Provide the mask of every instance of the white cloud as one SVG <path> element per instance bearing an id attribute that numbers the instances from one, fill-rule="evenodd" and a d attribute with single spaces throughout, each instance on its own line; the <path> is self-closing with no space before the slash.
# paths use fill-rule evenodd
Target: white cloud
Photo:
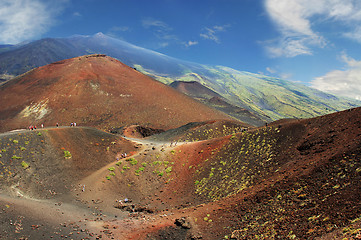
<path id="1" fill-rule="evenodd" d="M 338 23 L 344 25 L 349 31 L 346 30 L 342 35 L 346 37 L 355 39 L 361 42 L 361 29 L 358 27 L 361 23 L 361 1 L 357 0 L 269 0 L 265 0 L 265 8 L 270 18 L 277 28 L 280 33 L 280 37 L 274 40 L 265 42 L 266 48 L 272 57 L 294 57 L 298 55 L 308 55 L 312 54 L 312 47 L 324 47 L 327 41 L 321 33 L 314 30 L 319 22 L 328 24 Z"/>
<path id="2" fill-rule="evenodd" d="M 335 70 L 330 72 L 323 76 L 315 78 L 311 83 L 311 86 L 319 90 L 342 96 L 353 98 L 361 100 L 361 61 L 358 61 L 350 57 L 343 53 L 341 58 L 346 64 L 346 69 L 342 70 Z"/>
<path id="3" fill-rule="evenodd" d="M 162 21 L 154 19 L 155 18 L 146 18 L 142 20 L 142 26 L 147 29 L 151 29 L 156 37 L 162 41 L 163 42 L 157 43 L 157 48 L 161 48 L 166 47 L 170 45 L 170 42 L 177 42 L 179 38 L 175 35 L 170 33 L 174 30 L 168 25 L 168 24 Z M 163 41 L 168 41 L 166 42 Z"/>
<path id="4" fill-rule="evenodd" d="M 230 27 L 230 25 L 226 25 L 220 26 L 217 25 L 210 28 L 206 27 L 203 29 L 203 33 L 200 34 L 201 37 L 205 39 L 211 40 L 219 44 L 220 42 L 219 37 L 216 35 L 220 32 L 223 32 L 227 30 L 228 27 Z"/>
<path id="5" fill-rule="evenodd" d="M 73 15 L 73 16 L 78 17 L 82 17 L 82 14 L 78 12 L 74 12 Z"/>
<path id="6" fill-rule="evenodd" d="M 146 18 L 142 20 L 142 26 L 145 28 L 149 28 L 153 27 L 158 29 L 160 31 L 169 31 L 173 29 L 167 25 L 165 22 L 151 18 Z"/>
<path id="7" fill-rule="evenodd" d="M 13 44 L 38 37 L 47 31 L 52 24 L 54 24 L 56 15 L 63 10 L 63 4 L 67 1 L 65 0 L 44 2 L 39 0 L 0 0 L 0 38 L 2 43 L 9 43 Z"/>
<path id="8" fill-rule="evenodd" d="M 283 79 L 292 80 L 291 77 L 292 79 L 292 74 L 283 72 L 279 72 L 277 69 L 277 66 L 276 68 L 266 67 L 266 69 L 267 73 L 271 75 L 272 76 L 277 77 Z"/>
<path id="9" fill-rule="evenodd" d="M 272 74 L 276 73 L 277 71 L 275 69 L 268 67 L 266 68 L 267 72 L 268 72 Z"/>
<path id="10" fill-rule="evenodd" d="M 196 41 L 189 41 L 185 43 L 184 42 L 185 47 L 188 47 L 196 45 L 200 42 Z"/>
<path id="11" fill-rule="evenodd" d="M 291 80 L 294 82 L 297 82 L 293 80 L 292 80 L 293 74 L 289 73 L 281 73 L 280 76 L 281 79 Z"/>

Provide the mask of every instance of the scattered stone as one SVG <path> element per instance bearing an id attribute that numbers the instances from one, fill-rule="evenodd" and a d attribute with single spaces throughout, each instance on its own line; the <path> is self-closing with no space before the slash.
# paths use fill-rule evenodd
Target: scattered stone
<path id="1" fill-rule="evenodd" d="M 181 217 L 183 218 L 177 219 L 175 220 L 174 224 L 181 227 L 185 229 L 189 229 L 191 228 L 191 224 L 185 217 Z"/>

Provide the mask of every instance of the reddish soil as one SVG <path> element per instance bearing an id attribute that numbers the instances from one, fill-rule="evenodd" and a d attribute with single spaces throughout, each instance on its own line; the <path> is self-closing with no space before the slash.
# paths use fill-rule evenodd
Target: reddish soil
<path id="1" fill-rule="evenodd" d="M 203 121 L 211 119 L 230 119 L 230 117 L 220 112 L 210 108 L 161 83 L 150 78 L 112 58 L 102 55 L 91 55 L 61 61 L 37 68 L 0 86 L 0 131 L 6 131 L 19 128 L 25 128 L 30 125 L 36 125 L 55 126 L 56 122 L 62 125 L 69 126 L 72 121 L 82 126 L 91 126 L 106 130 L 134 124 L 161 129 L 168 129 L 178 127 L 192 121 Z"/>
<path id="2" fill-rule="evenodd" d="M 277 122 L 261 128 L 250 128 L 246 131 L 229 122 L 209 122 L 197 123 L 144 139 L 128 139 L 90 128 L 59 128 L 37 131 L 14 132 L 0 135 L 1 163 L 0 225 L 3 230 L 1 237 L 8 239 L 48 239 L 52 237 L 56 239 L 95 239 L 101 235 L 102 239 L 346 239 L 361 239 L 361 108 L 350 110 L 312 119 Z M 71 152 L 72 158 L 66 158 L 64 150 Z M 125 152 L 129 153 L 126 158 L 119 157 Z M 186 140 L 178 136 L 190 136 Z M 23 165 L 22 160 L 30 165 Z"/>

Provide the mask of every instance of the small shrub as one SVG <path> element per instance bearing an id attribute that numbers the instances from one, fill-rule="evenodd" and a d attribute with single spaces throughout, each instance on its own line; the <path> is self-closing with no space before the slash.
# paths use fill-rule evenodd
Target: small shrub
<path id="1" fill-rule="evenodd" d="M 125 165 L 123 167 L 124 170 L 130 169 L 131 168 Z"/>
<path id="2" fill-rule="evenodd" d="M 144 161 L 142 164 L 143 167 L 146 167 L 147 165 L 146 161 L 145 163 Z"/>
<path id="3" fill-rule="evenodd" d="M 138 162 L 136 159 L 132 158 L 131 157 L 132 160 L 130 162 L 131 165 L 136 165 Z"/>
<path id="4" fill-rule="evenodd" d="M 18 140 L 13 140 L 13 143 L 16 144 L 18 143 Z"/>
<path id="5" fill-rule="evenodd" d="M 138 173 L 142 171 L 144 171 L 144 167 L 141 167 L 134 172 Z"/>
<path id="6" fill-rule="evenodd" d="M 172 171 L 172 167 L 168 167 L 165 171 L 166 173 L 170 173 Z"/>
<path id="7" fill-rule="evenodd" d="M 120 166 L 121 165 L 121 161 L 120 161 L 115 164 L 118 166 Z"/>
<path id="8" fill-rule="evenodd" d="M 108 168 L 109 171 L 114 171 L 116 169 L 113 167 Z"/>
<path id="9" fill-rule="evenodd" d="M 115 176 L 115 173 L 114 172 L 110 172 L 109 175 L 114 176 Z"/>
<path id="10" fill-rule="evenodd" d="M 40 132 L 37 133 L 38 136 L 42 136 L 42 133 Z"/>
<path id="11" fill-rule="evenodd" d="M 13 154 L 12 159 L 21 159 L 21 157 L 14 155 Z"/>
<path id="12" fill-rule="evenodd" d="M 24 161 L 23 162 L 22 160 L 21 165 L 24 169 L 27 169 L 29 166 L 29 164 Z"/>
<path id="13" fill-rule="evenodd" d="M 107 176 L 106 179 L 109 180 L 112 178 L 109 176 Z"/>
<path id="14" fill-rule="evenodd" d="M 22 147 L 19 147 L 21 151 L 25 151 L 26 149 L 27 148 L 20 146 Z"/>
<path id="15" fill-rule="evenodd" d="M 25 141 L 25 145 L 28 145 L 29 143 L 29 141 Z"/>
<path id="16" fill-rule="evenodd" d="M 72 155 L 69 151 L 65 150 L 64 151 L 64 157 L 68 159 L 72 157 Z"/>
<path id="17" fill-rule="evenodd" d="M 159 174 L 159 176 L 163 176 L 164 173 L 163 172 L 159 172 L 158 176 Z"/>

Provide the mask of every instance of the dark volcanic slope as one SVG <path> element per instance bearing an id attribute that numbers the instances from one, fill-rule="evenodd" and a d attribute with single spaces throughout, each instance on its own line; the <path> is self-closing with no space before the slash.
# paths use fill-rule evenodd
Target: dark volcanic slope
<path id="1" fill-rule="evenodd" d="M 172 170 L 177 177 L 170 180 L 157 195 L 165 208 L 173 208 L 187 207 L 176 212 L 174 217 L 169 217 L 163 221 L 164 227 L 153 230 L 149 223 L 148 230 L 152 232 L 151 238 L 146 238 L 143 234 L 144 239 L 163 239 L 167 236 L 179 236 L 173 239 L 184 239 L 200 237 L 206 239 L 359 239 L 361 232 L 361 144 L 361 108 L 316 118 L 277 124 L 225 137 L 181 145 L 177 147 L 165 158 L 167 162 L 174 162 Z M 137 158 L 139 162 L 147 161 L 152 163 L 151 156 L 146 155 L 144 160 Z M 209 135 L 209 131 L 204 131 L 205 136 Z M 176 222 L 176 218 L 184 220 Z M 141 192 L 137 189 L 132 190 L 136 192 Z M 126 177 L 122 181 L 126 182 Z"/>
<path id="2" fill-rule="evenodd" d="M 78 181 L 114 160 L 118 152 L 130 152 L 135 150 L 134 144 L 117 136 L 92 128 L 66 128 L 43 129 L 38 131 L 22 131 L 0 134 L 0 235 L 0 239 L 62 239 L 66 238 L 73 239 L 95 239 L 96 234 L 103 235 L 99 232 L 98 225 L 92 223 L 98 219 L 99 211 L 93 208 L 89 208 L 75 196 L 74 192 L 82 192 L 86 186 L 79 185 Z"/>
<path id="3" fill-rule="evenodd" d="M 81 125 L 95 126 L 105 129 L 131 124 L 137 124 L 159 128 L 167 129 L 180 126 L 191 121 L 202 121 L 212 119 L 230 119 L 226 115 L 210 108 L 186 96 L 163 84 L 148 77 L 112 58 L 102 55 L 91 55 L 62 61 L 38 68 L 4 84 L 0 88 L 0 131 L 27 126 L 31 124 L 37 124 L 54 125 L 58 122 L 67 125 L 74 121 Z"/>
<path id="4" fill-rule="evenodd" d="M 199 138 L 203 132 L 203 141 L 189 142 L 174 144 L 164 143 L 165 152 L 158 146 L 134 157 L 131 162 L 122 161 L 119 166 L 113 163 L 115 176 L 104 184 L 96 179 L 107 177 L 108 169 L 89 178 L 87 185 L 91 185 L 98 196 L 107 195 L 114 199 L 119 195 L 131 197 L 135 206 L 144 206 L 158 212 L 157 216 L 145 214 L 146 221 L 133 219 L 133 229 L 120 236 L 130 239 L 197 239 L 230 239 L 232 235 L 234 239 L 315 239 L 320 236 L 326 239 L 342 239 L 346 237 L 355 237 L 361 233 L 361 207 L 360 203 L 361 191 L 361 108 L 316 118 L 283 123 L 213 139 L 214 131 L 229 130 L 227 125 L 217 127 L 212 130 L 203 128 L 196 132 L 187 139 Z M 110 226 L 122 228 L 125 223 L 114 223 Z M 108 188 L 97 191 L 102 185 Z"/>
<path id="5" fill-rule="evenodd" d="M 220 122 L 194 123 L 147 139 L 127 140 L 118 135 L 113 135 L 90 128 L 60 128 L 0 134 L 0 201 L 1 207 L 0 224 L 3 231 L 0 236 L 6 239 L 32 238 L 36 239 L 100 237 L 104 239 L 308 239 L 359 239 L 361 232 L 361 107 L 312 119 L 278 122 L 265 127 L 238 132 L 245 129 L 230 122 Z M 127 158 L 120 158 L 125 151 L 129 154 Z M 125 198 L 131 199 L 132 203 L 124 203 Z M 72 158 L 68 157 L 65 151 L 70 151 Z"/>

